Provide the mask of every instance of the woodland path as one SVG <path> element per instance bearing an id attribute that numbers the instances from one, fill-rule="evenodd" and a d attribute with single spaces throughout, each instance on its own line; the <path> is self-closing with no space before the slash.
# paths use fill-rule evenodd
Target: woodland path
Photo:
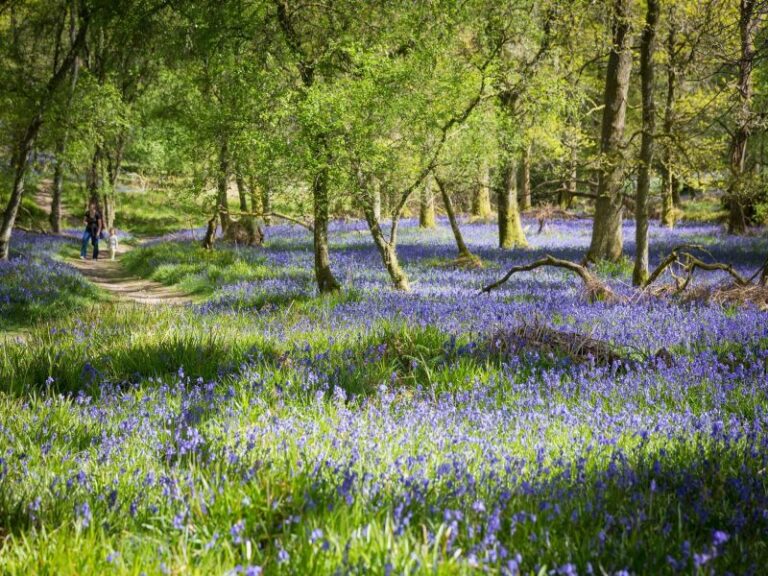
<path id="1" fill-rule="evenodd" d="M 65 261 L 78 270 L 81 274 L 98 287 L 112 294 L 118 302 L 136 303 L 150 305 L 184 305 L 194 300 L 187 294 L 154 281 L 136 277 L 129 274 L 120 264 L 120 256 L 132 248 L 121 242 L 114 262 L 109 257 L 108 241 L 104 240 L 100 242 L 100 256 L 99 260 L 71 258 Z M 51 204 L 50 181 L 43 181 L 36 191 L 34 198 L 37 205 L 50 214 Z M 63 216 L 71 219 L 69 211 L 63 210 Z M 89 244 L 89 255 L 93 249 Z"/>
<path id="2" fill-rule="evenodd" d="M 105 240 L 100 245 L 104 245 L 106 249 L 102 249 L 99 259 L 72 259 L 66 260 L 92 283 L 111 294 L 120 302 L 124 302 L 151 305 L 183 305 L 193 301 L 191 296 L 178 290 L 151 280 L 136 277 L 129 274 L 120 264 L 120 256 L 131 248 L 121 245 L 114 261 L 110 260 L 108 248 Z M 89 255 L 92 249 L 89 244 Z"/>

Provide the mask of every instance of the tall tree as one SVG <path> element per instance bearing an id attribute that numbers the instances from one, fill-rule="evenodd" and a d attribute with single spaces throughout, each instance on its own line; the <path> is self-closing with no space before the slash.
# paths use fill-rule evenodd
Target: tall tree
<path id="1" fill-rule="evenodd" d="M 655 113 L 654 90 L 654 65 L 653 60 L 655 49 L 657 24 L 659 17 L 659 4 L 657 0 L 647 0 L 647 13 L 641 41 L 641 59 L 640 63 L 642 102 L 642 134 L 640 160 L 635 203 L 636 236 L 635 261 L 633 273 L 633 284 L 637 286 L 642 285 L 648 278 L 649 239 L 648 234 L 648 200 L 654 151 Z"/>
<path id="2" fill-rule="evenodd" d="M 756 55 L 755 46 L 755 38 L 761 13 L 766 10 L 765 3 L 758 0 L 740 0 L 739 16 L 740 54 L 738 61 L 738 79 L 737 88 L 739 99 L 739 107 L 736 121 L 737 125 L 732 138 L 730 157 L 731 176 L 727 196 L 729 210 L 728 231 L 733 234 L 743 234 L 747 228 L 749 196 L 746 165 L 747 157 L 747 146 L 754 122 L 751 107 L 753 92 L 752 72 Z"/>
<path id="3" fill-rule="evenodd" d="M 622 224 L 623 202 L 622 186 L 624 178 L 624 163 L 621 149 L 625 126 L 629 82 L 632 63 L 631 42 L 631 16 L 632 0 L 615 0 L 612 15 L 613 23 L 612 44 L 607 67 L 603 100 L 604 107 L 603 111 L 600 146 L 600 166 L 598 174 L 598 187 L 591 243 L 586 257 L 588 261 L 608 260 L 615 261 L 621 257 L 623 246 Z"/>

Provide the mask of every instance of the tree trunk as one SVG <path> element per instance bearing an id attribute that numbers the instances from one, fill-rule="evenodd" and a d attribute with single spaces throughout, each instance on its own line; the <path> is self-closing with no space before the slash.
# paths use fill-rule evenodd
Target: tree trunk
<path id="1" fill-rule="evenodd" d="M 434 196 L 432 188 L 432 177 L 431 175 L 426 178 L 420 193 L 419 227 L 425 229 L 434 228 L 436 224 L 434 200 Z"/>
<path id="2" fill-rule="evenodd" d="M 207 250 L 212 250 L 213 248 L 216 236 L 217 224 L 218 219 L 219 215 L 218 210 L 214 215 L 208 222 L 206 232 L 204 238 L 202 242 L 202 246 Z"/>
<path id="3" fill-rule="evenodd" d="M 400 266 L 395 243 L 387 240 L 381 228 L 379 219 L 376 214 L 376 203 L 380 201 L 380 188 L 377 181 L 371 182 L 358 170 L 357 175 L 358 185 L 363 197 L 361 202 L 366 221 L 375 244 L 396 290 L 409 291 L 410 287 L 407 276 Z"/>
<path id="4" fill-rule="evenodd" d="M 379 190 L 380 206 L 380 211 L 381 217 L 385 219 L 390 218 L 392 214 L 393 208 L 391 204 L 391 199 L 390 194 L 386 191 L 382 194 L 380 183 L 378 183 L 377 186 Z"/>
<path id="5" fill-rule="evenodd" d="M 517 178 L 517 189 L 519 206 L 521 211 L 529 210 L 532 206 L 531 197 L 530 174 L 530 146 L 526 146 L 521 153 L 521 161 L 518 167 Z"/>
<path id="6" fill-rule="evenodd" d="M 667 88 L 664 114 L 663 129 L 665 136 L 665 143 L 663 149 L 661 195 L 662 201 L 660 217 L 660 223 L 669 228 L 673 228 L 675 224 L 674 195 L 674 172 L 671 137 L 674 126 L 674 109 L 677 79 L 676 56 L 676 37 L 677 31 L 673 12 L 670 12 L 669 30 L 666 43 L 667 61 Z"/>
<path id="7" fill-rule="evenodd" d="M 30 135 L 38 131 L 28 129 L 23 140 L 19 144 L 13 159 L 14 173 L 13 187 L 9 201 L 3 216 L 2 227 L 0 227 L 0 260 L 8 259 L 12 229 L 23 197 L 27 167 L 27 159 L 33 147 L 34 137 Z"/>
<path id="8" fill-rule="evenodd" d="M 621 257 L 623 247 L 622 224 L 622 204 L 623 162 L 621 148 L 624 131 L 629 80 L 632 62 L 630 27 L 631 11 L 631 0 L 615 0 L 614 9 L 613 46 L 609 58 L 605 85 L 600 154 L 601 152 L 601 167 L 599 172 L 597 197 L 591 243 L 586 259 L 592 262 L 605 259 L 615 261 Z"/>
<path id="9" fill-rule="evenodd" d="M 249 211 L 248 206 L 248 195 L 247 190 L 244 179 L 240 172 L 236 172 L 235 179 L 238 190 L 240 210 L 241 212 L 246 213 Z"/>
<path id="10" fill-rule="evenodd" d="M 228 195 L 229 178 L 230 172 L 228 148 L 228 143 L 225 136 L 222 142 L 219 153 L 217 184 L 217 207 L 221 224 L 222 233 L 226 234 L 230 221 Z"/>
<path id="11" fill-rule="evenodd" d="M 270 226 L 272 222 L 271 213 L 271 192 L 269 187 L 270 186 L 266 185 L 261 188 L 261 206 L 263 215 L 264 225 L 266 226 Z"/>
<path id="12" fill-rule="evenodd" d="M 457 246 L 459 258 L 474 258 L 467 246 L 463 238 L 450 195 L 448 193 L 446 185 L 439 179 L 435 177 L 444 205 Z"/>
<path id="13" fill-rule="evenodd" d="M 338 290 L 340 285 L 331 271 L 328 241 L 329 207 L 328 174 L 327 166 L 322 166 L 316 175 L 312 185 L 314 216 L 314 225 L 313 230 L 315 271 L 318 288 L 321 293 L 326 293 Z"/>
<path id="14" fill-rule="evenodd" d="M 528 245 L 522 226 L 517 198 L 516 185 L 516 171 L 512 162 L 505 159 L 502 164 L 501 175 L 501 181 L 497 188 L 499 247 L 503 249 L 511 249 L 517 247 L 524 247 Z"/>
<path id="15" fill-rule="evenodd" d="M 86 190 L 88 197 L 88 202 L 91 203 L 101 204 L 100 191 L 100 180 L 101 176 L 100 167 L 102 151 L 101 146 L 97 144 L 91 159 L 91 162 L 86 172 Z"/>
<path id="16" fill-rule="evenodd" d="M 114 226 L 116 214 L 116 188 L 121 169 L 127 138 L 126 132 L 121 132 L 117 139 L 113 156 L 107 155 L 107 176 L 106 180 L 108 184 L 105 188 L 104 196 L 110 198 L 104 202 L 111 204 L 108 216 L 105 221 L 108 229 Z"/>
<path id="17" fill-rule="evenodd" d="M 490 175 L 490 170 L 487 162 L 483 162 L 480 169 L 479 176 L 476 188 L 472 198 L 471 209 L 471 213 L 474 218 L 484 220 L 488 220 L 492 216 L 492 212 L 490 198 L 490 185 L 489 181 Z"/>
<path id="18" fill-rule="evenodd" d="M 56 157 L 54 171 L 51 195 L 52 195 L 51 204 L 51 210 L 49 216 L 49 222 L 53 233 L 58 235 L 61 231 L 62 205 L 63 184 L 64 178 L 64 169 L 63 156 L 66 150 L 67 136 L 62 136 L 57 143 L 55 153 Z"/>
<path id="19" fill-rule="evenodd" d="M 249 245 L 255 245 L 260 244 L 261 240 L 257 226 L 256 217 L 252 215 L 246 215 L 249 211 L 248 201 L 249 193 L 243 176 L 240 170 L 235 170 L 235 179 L 238 190 L 240 210 L 243 214 L 240 218 L 246 227 L 249 238 Z M 255 207 L 249 212 L 256 213 Z M 250 196 L 253 198 L 252 191 Z"/>
<path id="20" fill-rule="evenodd" d="M 373 182 L 371 186 L 373 218 L 377 223 L 381 221 L 382 207 L 382 199 L 380 186 L 378 182 Z M 366 209 L 364 207 L 364 212 Z"/>
<path id="21" fill-rule="evenodd" d="M 643 106 L 642 117 L 643 128 L 640 157 L 640 163 L 636 194 L 635 216 L 636 224 L 636 250 L 633 274 L 633 285 L 642 286 L 648 278 L 649 241 L 648 234 L 648 199 L 654 150 L 655 114 L 654 89 L 654 69 L 653 58 L 656 41 L 656 28 L 659 16 L 659 5 L 657 0 L 648 0 L 645 27 L 643 31 L 641 43 L 641 86 Z"/>
<path id="22" fill-rule="evenodd" d="M 559 194 L 558 203 L 561 209 L 566 210 L 570 209 L 571 207 L 574 196 L 577 191 L 577 148 L 574 144 L 570 149 L 569 170 L 569 174 L 567 183 L 565 190 L 561 190 Z"/>
<path id="23" fill-rule="evenodd" d="M 738 91 L 740 107 L 737 119 L 737 127 L 733 134 L 730 159 L 731 179 L 728 190 L 728 201 L 729 207 L 728 230 L 730 234 L 744 234 L 747 228 L 747 207 L 750 200 L 746 198 L 745 189 L 747 146 L 752 126 L 751 102 L 753 89 L 752 82 L 752 70 L 755 56 L 754 37 L 756 32 L 758 20 L 755 16 L 756 0 L 740 0 L 740 14 L 739 25 L 741 44 L 741 55 L 739 60 Z"/>

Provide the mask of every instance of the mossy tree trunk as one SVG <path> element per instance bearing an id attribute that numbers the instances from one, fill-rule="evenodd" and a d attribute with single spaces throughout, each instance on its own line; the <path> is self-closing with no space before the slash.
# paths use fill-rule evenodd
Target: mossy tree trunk
<path id="1" fill-rule="evenodd" d="M 598 178 L 598 188 L 591 242 L 587 256 L 588 261 L 610 260 L 615 262 L 621 257 L 623 246 L 622 221 L 624 166 L 621 149 L 626 117 L 627 97 L 632 60 L 630 25 L 632 0 L 614 0 L 613 46 L 609 56 L 604 93 L 604 104 L 600 145 L 601 163 Z"/>
<path id="2" fill-rule="evenodd" d="M 426 178 L 420 192 L 419 227 L 425 229 L 434 228 L 436 224 L 434 198 L 432 177 L 431 175 Z"/>
<path id="3" fill-rule="evenodd" d="M 740 13 L 739 24 L 741 53 L 738 63 L 739 69 L 737 89 L 740 105 L 737 117 L 737 126 L 732 138 L 730 163 L 731 177 L 728 190 L 728 204 L 729 208 L 728 231 L 732 234 L 742 234 L 746 232 L 749 199 L 745 198 L 747 146 L 753 124 L 751 106 L 753 90 L 752 71 L 756 54 L 754 40 L 758 25 L 758 19 L 755 15 L 757 0 L 740 0 Z"/>
<path id="4" fill-rule="evenodd" d="M 480 169 L 477 183 L 472 198 L 471 213 L 474 218 L 485 220 L 491 219 L 492 211 L 490 197 L 490 169 L 487 162 L 483 162 Z"/>
<path id="5" fill-rule="evenodd" d="M 315 271 L 317 285 L 320 293 L 326 293 L 338 290 L 341 286 L 333 275 L 330 265 L 330 260 L 328 238 L 329 212 L 330 208 L 329 200 L 328 179 L 329 175 L 327 167 L 323 166 L 318 170 L 312 186 L 314 217 L 313 236 Z M 322 150 L 325 152 L 324 140 L 321 139 Z"/>
<path id="6" fill-rule="evenodd" d="M 500 180 L 497 186 L 498 221 L 499 237 L 499 247 L 505 249 L 527 246 L 527 241 L 522 225 L 517 198 L 516 181 L 516 172 L 515 167 L 511 160 L 504 158 L 500 174 Z"/>

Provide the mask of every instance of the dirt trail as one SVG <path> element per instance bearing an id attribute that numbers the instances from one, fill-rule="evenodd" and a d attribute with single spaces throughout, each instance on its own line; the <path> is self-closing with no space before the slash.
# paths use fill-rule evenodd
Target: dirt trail
<path id="1" fill-rule="evenodd" d="M 101 254 L 99 260 L 85 259 L 69 259 L 68 263 L 81 272 L 89 281 L 112 294 L 118 301 L 154 305 L 181 305 L 192 302 L 192 298 L 187 294 L 153 281 L 132 276 L 120 264 L 120 256 L 130 250 L 130 246 L 120 245 L 115 262 L 109 259 L 108 240 L 100 241 Z M 51 181 L 43 179 L 35 192 L 34 197 L 35 203 L 49 214 L 51 209 Z M 62 217 L 71 219 L 71 213 L 62 206 Z M 92 254 L 92 248 L 89 244 L 88 254 Z"/>
<path id="2" fill-rule="evenodd" d="M 100 242 L 100 257 L 97 261 L 90 258 L 92 248 L 89 244 L 89 259 L 71 259 L 67 261 L 94 284 L 112 294 L 119 301 L 153 305 L 182 305 L 194 301 L 189 295 L 177 290 L 154 281 L 140 278 L 130 275 L 120 264 L 120 256 L 128 251 L 129 247 L 121 245 L 113 262 L 109 257 L 108 241 Z"/>

